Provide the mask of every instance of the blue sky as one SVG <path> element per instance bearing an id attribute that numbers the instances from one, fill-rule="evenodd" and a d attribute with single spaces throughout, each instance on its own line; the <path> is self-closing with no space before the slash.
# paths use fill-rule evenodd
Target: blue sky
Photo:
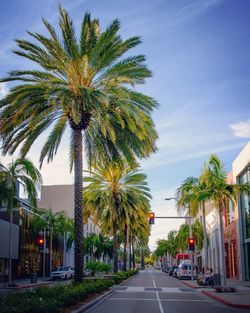
<path id="1" fill-rule="evenodd" d="M 124 38 L 137 34 L 142 35 L 143 43 L 131 53 L 146 53 L 148 64 L 154 75 L 140 90 L 156 98 L 161 106 L 153 115 L 159 133 L 158 152 L 149 159 L 142 162 L 142 168 L 147 174 L 153 197 L 152 206 L 157 215 L 170 214 L 175 215 L 174 203 L 164 203 L 164 197 L 173 195 L 176 188 L 186 177 L 199 174 L 203 163 L 211 153 L 218 153 L 229 171 L 233 160 L 250 139 L 250 2 L 246 0 L 237 1 L 233 0 L 143 0 L 105 0 L 73 0 L 60 2 L 70 13 L 78 29 L 85 11 L 90 11 L 94 17 L 98 17 L 104 29 L 115 17 L 121 20 L 121 34 Z M 8 70 L 26 68 L 33 65 L 10 52 L 15 47 L 14 38 L 27 38 L 26 30 L 44 32 L 40 17 L 44 17 L 57 26 L 58 18 L 58 2 L 51 0 L 21 0 L 2 0 L 0 4 L 0 77 L 5 76 Z M 72 183 L 72 178 L 69 174 L 67 165 L 68 155 L 68 139 L 67 135 L 53 164 L 44 166 L 42 172 L 45 184 Z M 160 220 L 153 227 L 149 246 L 153 247 L 155 240 L 166 236 L 169 230 L 178 226 L 179 222 Z M 42 136 L 30 153 L 30 157 L 37 162 L 39 155 L 39 148 L 46 136 Z M 8 92 L 9 85 L 0 84 L 0 98 Z M 6 163 L 11 158 L 3 158 Z"/>

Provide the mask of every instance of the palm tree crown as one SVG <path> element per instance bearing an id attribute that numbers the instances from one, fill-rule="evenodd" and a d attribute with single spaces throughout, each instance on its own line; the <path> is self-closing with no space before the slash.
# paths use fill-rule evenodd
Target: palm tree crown
<path id="1" fill-rule="evenodd" d="M 85 212 L 86 216 L 93 215 L 93 217 L 100 221 L 104 232 L 113 234 L 114 238 L 115 253 L 114 254 L 114 270 L 117 271 L 117 248 L 118 250 L 117 234 L 118 226 L 126 225 L 129 226 L 134 219 L 138 220 L 137 226 L 141 225 L 140 230 L 145 232 L 146 227 L 144 221 L 147 221 L 149 211 L 151 195 L 150 195 L 146 180 L 146 175 L 139 172 L 137 168 L 132 169 L 127 163 L 119 164 L 115 163 L 104 165 L 99 163 L 95 168 L 95 171 L 89 177 L 85 177 L 84 181 L 89 183 L 84 190 L 84 194 Z"/>

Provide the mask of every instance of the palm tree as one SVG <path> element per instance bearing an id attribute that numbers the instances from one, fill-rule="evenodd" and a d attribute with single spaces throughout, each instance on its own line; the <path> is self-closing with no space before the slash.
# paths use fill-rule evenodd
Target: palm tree
<path id="1" fill-rule="evenodd" d="M 62 217 L 62 212 L 53 213 L 51 209 L 47 210 L 48 209 L 37 209 L 36 211 L 37 215 L 34 215 L 32 222 L 32 227 L 35 233 L 39 233 L 41 231 L 46 228 L 48 228 L 49 235 L 50 241 L 50 246 L 49 250 L 50 250 L 49 268 L 50 274 L 52 271 L 53 249 L 53 238 L 59 234 L 61 233 Z"/>
<path id="2" fill-rule="evenodd" d="M 215 205 L 219 212 L 220 230 L 221 247 L 221 251 L 222 269 L 221 268 L 222 276 L 222 285 L 224 289 L 226 286 L 226 274 L 225 251 L 224 235 L 223 226 L 223 221 L 226 208 L 228 202 L 231 201 L 234 207 L 236 203 L 238 195 L 242 192 L 243 193 L 250 193 L 250 184 L 227 184 L 227 174 L 224 166 L 220 160 L 216 155 L 212 155 L 209 159 L 209 166 L 206 178 L 208 187 L 209 187 L 210 199 Z"/>
<path id="3" fill-rule="evenodd" d="M 141 42 L 138 36 L 123 40 L 118 34 L 120 24 L 118 20 L 114 20 L 106 30 L 101 32 L 98 19 L 92 19 L 89 13 L 85 14 L 82 24 L 79 41 L 76 37 L 73 23 L 65 9 L 60 7 L 60 25 L 61 34 L 57 34 L 54 28 L 43 18 L 43 22 L 49 34 L 48 38 L 38 33 L 27 32 L 36 41 L 20 40 L 15 40 L 20 49 L 13 51 L 18 55 L 34 62 L 40 69 L 12 71 L 7 78 L 2 79 L 1 82 L 16 81 L 21 83 L 11 89 L 9 94 L 0 101 L 1 118 L 0 137 L 3 142 L 3 153 L 13 154 L 16 149 L 21 146 L 20 152 L 22 156 L 26 156 L 32 145 L 42 132 L 52 127 L 51 132 L 41 151 L 40 160 L 40 166 L 46 157 L 48 162 L 52 160 L 57 151 L 67 126 L 71 129 L 70 158 L 70 168 L 74 167 L 74 191 L 75 199 L 74 203 L 75 237 L 75 282 L 82 282 L 83 276 L 83 251 L 82 247 L 83 229 L 82 191 L 83 187 L 82 179 L 83 173 L 83 139 L 87 163 L 91 166 L 96 160 L 105 159 L 112 160 L 124 157 L 131 163 L 138 157 L 145 157 L 155 151 L 155 142 L 157 135 L 151 116 L 152 111 L 158 105 L 153 99 L 131 88 L 139 84 L 143 84 L 146 78 L 150 77 L 151 73 L 145 64 L 145 56 L 141 55 L 119 59 L 126 53 Z"/>
<path id="4" fill-rule="evenodd" d="M 58 233 L 62 235 L 63 237 L 63 266 L 66 266 L 66 253 L 67 249 L 72 247 L 73 240 L 72 235 L 74 232 L 74 220 L 66 216 L 65 215 L 63 211 L 59 213 L 59 214 L 57 222 L 57 227 Z"/>
<path id="5" fill-rule="evenodd" d="M 84 204 L 86 215 L 87 217 L 91 215 L 98 221 L 100 221 L 101 226 L 105 233 L 112 233 L 114 242 L 114 272 L 118 272 L 118 238 L 117 236 L 119 225 L 124 225 L 124 221 L 128 226 L 131 216 L 139 216 L 141 212 L 148 214 L 150 205 L 149 201 L 151 197 L 146 180 L 146 175 L 139 172 L 138 168 L 132 168 L 125 162 L 119 163 L 121 164 L 115 163 L 103 164 L 99 163 L 95 165 L 94 172 L 91 176 L 83 178 L 85 182 L 89 183 L 84 190 Z"/>
<path id="6" fill-rule="evenodd" d="M 0 162 L 0 182 L 2 186 L 5 186 L 4 190 L 6 191 L 5 196 L 5 200 L 7 201 L 7 205 L 10 215 L 9 241 L 9 274 L 8 283 L 11 284 L 12 282 L 12 234 L 13 214 L 13 210 L 15 205 L 20 205 L 15 197 L 17 192 L 17 184 L 19 183 L 24 187 L 24 191 L 27 195 L 30 202 L 33 207 L 36 207 L 37 192 L 37 188 L 42 184 L 42 178 L 40 173 L 31 161 L 26 159 L 19 158 L 5 166 Z"/>
<path id="7" fill-rule="evenodd" d="M 177 203 L 177 208 L 180 213 L 183 209 L 187 211 L 189 216 L 196 217 L 196 216 L 201 206 L 202 214 L 203 238 L 204 258 L 204 267 L 206 268 L 208 263 L 207 252 L 207 241 L 206 226 L 206 222 L 205 201 L 209 200 L 210 194 L 209 189 L 207 186 L 207 182 L 206 178 L 208 169 L 205 163 L 203 169 L 199 179 L 194 177 L 189 177 L 182 182 L 181 186 L 177 190 L 176 196 L 178 200 Z M 192 238 L 192 229 L 190 226 L 190 230 L 189 234 Z"/>

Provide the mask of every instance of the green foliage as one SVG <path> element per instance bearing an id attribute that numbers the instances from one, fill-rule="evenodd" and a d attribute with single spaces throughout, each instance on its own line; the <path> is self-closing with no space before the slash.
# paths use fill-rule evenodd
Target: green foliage
<path id="1" fill-rule="evenodd" d="M 17 82 L 5 98 L 0 100 L 0 117 L 1 123 L 0 136 L 3 141 L 3 152 L 13 154 L 19 147 L 22 157 L 26 156 L 36 139 L 45 131 L 50 131 L 49 135 L 43 146 L 40 156 L 40 165 L 45 160 L 52 161 L 57 151 L 67 127 L 71 128 L 72 133 L 77 129 L 84 130 L 86 158 L 90 165 L 94 160 L 104 159 L 113 160 L 122 157 L 133 163 L 136 157 L 146 157 L 156 150 L 155 143 L 157 135 L 151 116 L 152 112 L 157 106 L 157 101 L 133 89 L 137 85 L 144 84 L 146 78 L 151 77 L 151 71 L 146 67 L 144 55 L 129 56 L 125 55 L 130 49 L 141 43 L 140 37 L 136 36 L 123 40 L 119 34 L 120 24 L 119 20 L 114 20 L 105 30 L 101 31 L 98 19 L 92 19 L 90 13 L 86 13 L 82 22 L 79 38 L 76 38 L 73 22 L 65 9 L 59 8 L 59 19 L 60 35 L 49 22 L 43 19 L 46 31 L 41 34 L 29 32 L 29 40 L 16 39 L 18 49 L 13 52 L 26 60 L 32 61 L 34 66 L 30 69 L 11 71 L 8 76 L 0 81 L 13 81 Z M 72 141 L 70 157 L 72 167 L 74 158 L 73 145 Z"/>
<path id="2" fill-rule="evenodd" d="M 88 261 L 86 265 L 86 269 L 91 271 L 92 276 L 94 276 L 96 273 L 101 272 L 106 272 L 106 273 L 111 271 L 111 267 L 112 268 L 110 264 L 103 263 L 96 261 Z"/>
<path id="3" fill-rule="evenodd" d="M 113 276 L 112 279 L 99 279 L 94 281 L 89 279 L 80 284 L 73 284 L 65 286 L 61 285 L 50 287 L 45 286 L 37 288 L 34 292 L 29 291 L 22 293 L 11 294 L 4 298 L 0 299 L 0 313 L 28 313 L 32 312 L 39 313 L 57 313 L 62 311 L 62 309 L 68 307 L 86 299 L 86 297 L 94 293 L 100 293 L 111 287 L 115 283 L 119 283 L 137 273 L 137 269 L 125 272 L 120 272 Z"/>

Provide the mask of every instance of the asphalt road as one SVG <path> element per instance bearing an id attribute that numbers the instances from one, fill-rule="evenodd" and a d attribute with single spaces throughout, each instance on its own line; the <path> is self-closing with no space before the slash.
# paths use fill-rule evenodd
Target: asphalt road
<path id="1" fill-rule="evenodd" d="M 246 313 L 246 310 L 235 309 L 223 305 L 208 298 L 197 290 L 186 287 L 179 281 L 158 270 L 146 270 L 141 272 L 131 279 L 128 283 L 123 286 L 115 286 L 114 291 L 110 296 L 87 311 L 87 313 L 201 313 Z"/>

